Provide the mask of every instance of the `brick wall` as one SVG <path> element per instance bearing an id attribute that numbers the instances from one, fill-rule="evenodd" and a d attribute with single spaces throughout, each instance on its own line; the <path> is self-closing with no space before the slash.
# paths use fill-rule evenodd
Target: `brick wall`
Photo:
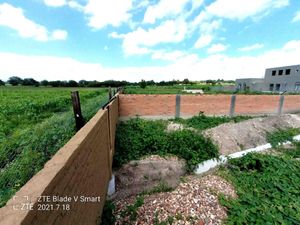
<path id="1" fill-rule="evenodd" d="M 111 173 L 112 156 L 114 151 L 114 142 L 116 123 L 118 119 L 118 99 L 115 99 L 105 110 L 101 110 L 63 147 L 56 153 L 52 159 L 48 161 L 43 169 L 39 172 L 18 191 L 13 198 L 9 200 L 5 207 L 0 209 L 0 225 L 7 225 L 26 224 L 31 225 L 50 224 L 83 224 L 87 225 L 92 224 L 97 224 L 102 211 L 105 200 Z M 68 197 L 72 198 L 71 202 L 65 202 L 59 203 L 51 201 L 38 202 L 38 196 L 50 196 L 51 200 L 55 196 Z M 100 197 L 100 202 L 81 202 L 81 196 L 88 197 Z M 26 203 L 33 203 L 33 210 L 20 210 Z M 77 202 L 73 198 L 78 196 L 79 198 Z M 28 195 L 28 200 L 23 197 Z M 66 209 L 69 205 L 69 210 Z M 38 210 L 44 208 L 44 210 Z"/>
<path id="2" fill-rule="evenodd" d="M 120 95 L 120 118 L 124 119 L 136 116 L 137 115 L 150 118 L 170 118 L 175 116 L 176 110 L 176 95 Z M 208 115 L 228 115 L 230 111 L 231 97 L 230 95 L 181 95 L 180 100 L 180 117 L 190 117 L 199 114 L 199 112 L 203 112 Z M 247 114 L 251 115 L 256 114 L 274 114 L 278 112 L 278 109 L 280 96 L 276 95 L 236 95 L 236 99 L 235 114 Z M 300 112 L 300 95 L 286 95 L 283 107 L 283 112 L 287 113 L 296 111 Z"/>
<path id="3" fill-rule="evenodd" d="M 120 116 L 134 116 L 138 115 L 147 116 L 161 116 L 170 117 L 174 116 L 175 112 L 175 103 L 176 95 L 120 95 L 119 102 L 120 100 Z"/>

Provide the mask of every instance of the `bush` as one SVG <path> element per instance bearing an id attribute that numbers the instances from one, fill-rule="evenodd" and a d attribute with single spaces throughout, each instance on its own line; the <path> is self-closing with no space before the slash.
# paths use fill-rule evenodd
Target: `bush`
<path id="1" fill-rule="evenodd" d="M 188 171 L 192 171 L 198 163 L 218 156 L 218 148 L 212 143 L 210 139 L 204 137 L 189 130 L 176 131 L 171 133 L 167 133 L 165 132 L 167 121 L 149 121 L 136 118 L 120 124 L 118 127 L 116 135 L 116 150 L 114 158 L 114 166 L 118 167 L 126 163 L 131 160 L 136 160 L 143 156 L 148 155 L 157 154 L 163 156 L 170 154 L 175 155 L 186 160 Z"/>

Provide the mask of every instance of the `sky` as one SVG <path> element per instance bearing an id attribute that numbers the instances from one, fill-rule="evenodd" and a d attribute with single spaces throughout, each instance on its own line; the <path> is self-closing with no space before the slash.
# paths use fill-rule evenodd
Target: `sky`
<path id="1" fill-rule="evenodd" d="M 193 80 L 222 79 L 231 80 L 239 78 L 262 78 L 266 68 L 300 64 L 300 0 L 105 0 L 0 0 L 0 79 L 7 80 L 10 76 L 29 77 L 39 80 L 96 80 L 100 81 L 112 79 L 117 80 L 138 81 L 142 79 L 155 81 L 185 79 Z"/>

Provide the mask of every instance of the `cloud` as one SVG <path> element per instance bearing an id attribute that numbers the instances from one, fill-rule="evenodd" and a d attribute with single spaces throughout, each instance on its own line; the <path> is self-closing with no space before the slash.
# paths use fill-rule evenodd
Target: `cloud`
<path id="1" fill-rule="evenodd" d="M 63 30 L 56 30 L 52 32 L 52 39 L 55 40 L 66 40 L 68 35 L 67 31 Z"/>
<path id="2" fill-rule="evenodd" d="M 245 46 L 241 48 L 237 49 L 239 50 L 242 51 L 250 51 L 263 48 L 264 46 L 264 45 L 260 43 L 256 43 L 256 44 Z"/>
<path id="3" fill-rule="evenodd" d="M 63 6 L 67 4 L 66 0 L 44 0 L 44 4 L 51 7 L 59 7 Z"/>
<path id="4" fill-rule="evenodd" d="M 45 42 L 51 40 L 64 40 L 67 36 L 67 32 L 62 30 L 56 30 L 51 34 L 52 33 L 47 30 L 47 28 L 25 17 L 23 10 L 23 9 L 15 7 L 9 4 L 5 3 L 1 4 L 0 5 L 0 25 L 8 27 L 18 32 L 19 36 L 23 38 L 31 38 L 38 41 Z"/>
<path id="5" fill-rule="evenodd" d="M 213 39 L 212 35 L 208 34 L 204 35 L 201 35 L 197 41 L 196 42 L 194 46 L 194 47 L 199 49 L 207 46 L 211 43 Z"/>
<path id="6" fill-rule="evenodd" d="M 23 78 L 28 77 L 32 77 L 37 80 L 68 80 L 73 79 L 78 81 L 82 79 L 93 80 L 105 80 L 112 79 L 134 81 L 138 81 L 142 79 L 159 81 L 163 80 L 182 79 L 187 78 L 191 80 L 224 79 L 231 79 L 253 77 L 253 78 L 262 77 L 266 68 L 289 65 L 299 64 L 300 46 L 300 40 L 291 40 L 278 49 L 266 52 L 257 56 L 229 56 L 218 54 L 211 55 L 204 58 L 200 58 L 194 54 L 188 54 L 177 52 L 173 53 L 175 61 L 165 66 L 133 67 L 107 68 L 99 64 L 84 63 L 71 58 L 46 56 L 28 56 L 11 53 L 0 53 L 0 62 L 1 60 L 0 75 L 1 79 L 7 80 L 9 76 L 15 75 Z M 175 54 L 178 54 L 178 59 Z M 169 56 L 171 57 L 172 51 Z"/>
<path id="7" fill-rule="evenodd" d="M 177 50 L 168 52 L 166 51 L 160 50 L 158 51 L 153 51 L 152 56 L 151 54 L 152 59 L 159 59 L 168 61 L 172 61 L 173 62 L 183 58 L 183 57 L 187 55 L 188 54 L 182 51 Z"/>
<path id="8" fill-rule="evenodd" d="M 300 21 L 300 11 L 297 11 L 295 15 L 292 20 L 292 22 L 296 22 Z"/>
<path id="9" fill-rule="evenodd" d="M 229 46 L 219 43 L 218 44 L 214 44 L 206 51 L 210 54 L 212 54 L 221 52 L 225 51 L 228 47 Z"/>
<path id="10" fill-rule="evenodd" d="M 132 8 L 132 0 L 121 0 L 123 1 L 117 0 L 101 1 L 97 0 L 89 0 L 87 4 L 84 8 L 84 12 L 87 16 L 88 20 L 88 25 L 93 28 L 98 29 L 104 28 L 108 25 L 113 25 L 111 26 L 117 27 L 121 25 L 122 23 L 126 22 L 131 18 L 131 14 L 129 12 Z"/>
<path id="11" fill-rule="evenodd" d="M 171 0 L 161 0 L 157 3 L 159 4 L 149 6 L 145 12 L 143 22 L 152 24 L 156 22 L 156 20 L 162 19 L 169 16 L 174 16 L 179 14 L 183 11 L 185 6 L 190 0 L 175 0 L 177 1 Z"/>
<path id="12" fill-rule="evenodd" d="M 199 49 L 207 46 L 212 43 L 213 40 L 215 36 L 215 31 L 221 28 L 222 22 L 222 20 L 212 20 L 214 21 L 206 22 L 202 22 L 200 25 L 200 31 L 201 35 L 198 39 L 194 45 L 194 47 Z"/>
<path id="13" fill-rule="evenodd" d="M 207 12 L 211 14 L 216 16 L 234 20 L 240 20 L 240 21 L 245 19 L 248 17 L 253 17 L 267 12 L 271 9 L 284 7 L 289 5 L 289 0 L 255 0 L 247 1 L 225 0 L 217 0 L 211 4 L 206 8 Z"/>
<path id="14" fill-rule="evenodd" d="M 182 20 L 168 20 L 156 27 L 146 30 L 140 27 L 134 31 L 124 34 L 111 33 L 110 36 L 114 38 L 123 38 L 123 48 L 126 55 L 131 55 L 146 54 L 150 53 L 148 47 L 152 47 L 159 44 L 164 43 L 177 43 L 183 41 L 187 33 L 187 24 Z"/>

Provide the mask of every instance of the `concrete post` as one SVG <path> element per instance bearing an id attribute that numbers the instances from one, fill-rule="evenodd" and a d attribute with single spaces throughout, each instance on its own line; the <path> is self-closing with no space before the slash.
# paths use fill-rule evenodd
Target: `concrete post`
<path id="1" fill-rule="evenodd" d="M 175 118 L 180 118 L 180 99 L 181 99 L 180 95 L 177 94 L 176 97 L 176 103 L 175 112 L 176 110 L 175 114 Z"/>
<path id="2" fill-rule="evenodd" d="M 235 112 L 236 97 L 236 95 L 232 95 L 231 98 L 230 112 L 229 115 L 231 117 L 233 117 Z"/>
<path id="3" fill-rule="evenodd" d="M 284 100 L 284 95 L 280 95 L 279 104 L 278 109 L 278 113 L 276 114 L 281 115 L 282 115 Z"/>

